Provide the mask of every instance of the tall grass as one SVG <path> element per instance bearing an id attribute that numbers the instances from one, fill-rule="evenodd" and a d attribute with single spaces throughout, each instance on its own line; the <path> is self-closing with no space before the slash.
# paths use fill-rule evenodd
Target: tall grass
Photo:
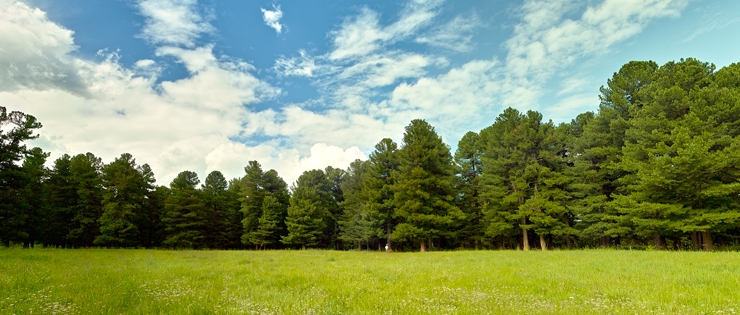
<path id="1" fill-rule="evenodd" d="M 7 314 L 528 314 L 740 314 L 740 252 L 656 252 L 599 250 L 534 252 L 498 251 L 473 251 L 405 253 L 312 251 L 200 251 L 4 249 L 0 251 L 0 313 Z"/>

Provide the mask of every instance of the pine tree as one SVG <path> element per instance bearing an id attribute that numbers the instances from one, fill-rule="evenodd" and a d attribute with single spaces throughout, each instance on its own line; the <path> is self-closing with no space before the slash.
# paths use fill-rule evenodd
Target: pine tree
<path id="1" fill-rule="evenodd" d="M 326 224 L 325 218 L 328 214 L 324 207 L 324 203 L 318 187 L 314 185 L 303 184 L 300 177 L 297 185 L 294 189 L 287 212 L 286 222 L 288 235 L 283 237 L 281 242 L 290 246 L 297 246 L 303 248 L 317 246 L 321 240 Z M 318 171 L 322 174 L 321 170 L 305 171 L 301 178 L 312 172 Z"/>
<path id="2" fill-rule="evenodd" d="M 152 189 L 150 183 L 153 178 L 144 172 L 149 167 L 144 168 L 137 165 L 135 160 L 131 154 L 125 153 L 109 164 L 103 166 L 102 175 L 104 191 L 103 204 L 103 213 L 99 220 L 101 234 L 95 238 L 94 244 L 109 247 L 136 247 L 141 246 L 141 235 L 138 223 L 142 220 L 142 216 L 146 202 L 147 195 Z"/>
<path id="3" fill-rule="evenodd" d="M 34 130 L 43 127 L 34 116 L 15 111 L 8 113 L 6 107 L 0 105 L 0 240 L 6 246 L 10 246 L 11 242 L 22 242 L 27 241 L 29 235 L 21 230 L 26 223 L 27 214 L 23 213 L 20 204 L 24 201 L 21 194 L 23 173 L 17 165 L 29 151 L 23 142 L 39 137 L 33 134 Z"/>
<path id="4" fill-rule="evenodd" d="M 253 237 L 253 241 L 262 248 L 279 244 L 282 235 L 286 235 L 285 219 L 287 215 L 287 210 L 285 204 L 281 203 L 273 194 L 269 193 L 263 200 L 262 214 L 259 220 L 259 226 Z"/>
<path id="5" fill-rule="evenodd" d="M 259 221 L 263 214 L 264 200 L 268 195 L 272 195 L 282 205 L 287 208 L 290 198 L 285 181 L 281 178 L 275 170 L 270 170 L 266 172 L 262 172 L 261 165 L 256 161 L 250 161 L 248 166 L 245 169 L 246 175 L 241 180 L 240 189 L 240 193 L 243 233 L 241 239 L 242 243 L 246 245 L 254 245 L 257 249 L 264 240 L 263 231 L 259 232 L 260 225 Z M 277 239 L 278 237 L 285 236 L 286 229 L 278 229 L 272 231 L 283 234 L 267 237 L 270 239 Z M 284 223 L 282 221 L 279 226 L 284 227 Z"/>
<path id="6" fill-rule="evenodd" d="M 380 220 L 378 211 L 370 206 L 369 199 L 367 193 L 363 186 L 370 165 L 370 161 L 355 160 L 350 165 L 341 184 L 341 188 L 344 196 L 344 200 L 341 205 L 344 210 L 339 222 L 341 232 L 340 239 L 345 242 L 358 244 L 358 251 L 363 241 L 368 247 L 372 239 L 383 234 L 380 224 Z"/>
<path id="7" fill-rule="evenodd" d="M 45 214 L 43 243 L 47 246 L 64 247 L 72 246 L 72 242 L 67 238 L 73 227 L 73 219 L 75 216 L 75 208 L 78 203 L 77 187 L 73 179 L 73 175 L 71 169 L 71 156 L 64 154 L 55 160 L 50 175 L 47 186 L 49 190 L 48 198 L 49 204 L 48 213 Z"/>
<path id="8" fill-rule="evenodd" d="M 622 168 L 632 175 L 622 179 L 629 187 L 628 193 L 615 198 L 614 206 L 631 219 L 637 236 L 652 239 L 655 248 L 666 248 L 667 239 L 672 239 L 675 247 L 679 248 L 683 235 L 691 232 L 694 248 L 713 249 L 712 234 L 732 228 L 740 221 L 740 214 L 737 210 L 740 190 L 737 180 L 739 174 L 736 166 L 740 161 L 736 152 L 740 143 L 732 126 L 737 124 L 737 114 L 728 114 L 737 111 L 737 83 L 725 83 L 739 80 L 732 77 L 739 71 L 731 68 L 727 70 L 729 80 L 719 84 L 714 83 L 714 66 L 694 59 L 688 59 L 664 64 L 657 72 L 652 83 L 641 92 L 643 102 L 636 110 L 627 133 Z"/>
<path id="9" fill-rule="evenodd" d="M 370 154 L 368 167 L 362 181 L 362 187 L 363 195 L 368 199 L 364 210 L 367 214 L 367 220 L 371 222 L 376 215 L 380 230 L 377 236 L 385 239 L 387 251 L 392 250 L 391 235 L 392 231 L 397 223 L 395 211 L 393 186 L 395 182 L 392 174 L 397 171 L 399 166 L 398 147 L 396 143 L 388 138 L 384 138 L 375 145 L 375 150 Z"/>
<path id="10" fill-rule="evenodd" d="M 485 222 L 485 231 L 487 235 L 501 241 L 501 247 L 505 247 L 505 243 L 518 234 L 522 236 L 520 245 L 515 246 L 519 248 L 529 249 L 529 245 L 527 229 L 519 224 L 527 224 L 516 217 L 517 211 L 527 198 L 528 182 L 523 178 L 526 158 L 526 154 L 520 144 L 523 115 L 515 109 L 507 108 L 496 119 L 493 125 L 484 129 L 480 133 L 480 140 L 483 153 L 482 158 L 482 174 L 479 181 L 480 189 L 480 202 Z"/>
<path id="11" fill-rule="evenodd" d="M 580 203 L 576 207 L 580 221 L 577 227 L 582 230 L 581 237 L 585 239 L 596 240 L 603 246 L 607 246 L 612 239 L 618 245 L 621 237 L 632 236 L 632 222 L 610 204 L 616 194 L 624 194 L 625 188 L 618 179 L 630 176 L 620 165 L 623 155 L 622 149 L 625 143 L 625 136 L 630 124 L 635 106 L 642 103 L 641 91 L 651 83 L 659 65 L 652 61 L 631 61 L 623 66 L 607 81 L 607 85 L 601 87 L 600 102 L 598 113 L 591 119 L 582 122 L 584 133 L 576 140 L 575 149 L 578 158 L 573 162 L 580 171 L 582 186 L 578 187 L 581 191 Z"/>
<path id="12" fill-rule="evenodd" d="M 392 233 L 392 238 L 399 240 L 409 240 L 419 243 L 421 252 L 425 251 L 427 242 L 449 235 L 451 226 L 464 215 L 454 204 L 455 192 L 453 188 L 454 167 L 449 149 L 435 131 L 433 127 L 423 120 L 413 120 L 406 128 L 403 139 L 403 145 L 399 153 L 399 165 L 398 170 L 394 175 L 396 182 L 393 187 L 396 209 L 400 222 Z"/>
<path id="13" fill-rule="evenodd" d="M 72 207 L 72 223 L 71 228 L 66 236 L 75 247 L 92 247 L 95 239 L 100 233 L 100 228 L 98 220 L 102 214 L 102 206 L 103 194 L 101 174 L 101 169 L 103 164 L 100 158 L 96 157 L 91 153 L 81 154 L 72 157 L 70 161 L 70 168 L 71 184 L 76 190 L 76 202 Z"/>
<path id="14" fill-rule="evenodd" d="M 171 193 L 165 201 L 165 214 L 162 220 L 165 225 L 165 229 L 167 236 L 162 245 L 174 248 L 201 248 L 207 245 L 206 233 L 207 213 L 206 207 L 203 203 L 199 196 L 200 192 L 196 188 L 200 181 L 195 173 L 191 171 L 183 171 L 174 179 L 170 185 L 170 189 Z"/>
<path id="15" fill-rule="evenodd" d="M 227 191 L 228 183 L 222 173 L 218 171 L 213 171 L 207 176 L 201 191 L 202 200 L 206 209 L 206 215 L 207 219 L 205 235 L 205 243 L 208 248 L 227 248 L 231 246 L 229 238 L 231 231 L 229 216 L 231 215 L 227 198 L 229 197 Z"/>
<path id="16" fill-rule="evenodd" d="M 459 245 L 477 247 L 481 247 L 485 237 L 484 231 L 483 218 L 479 196 L 480 192 L 479 180 L 482 173 L 482 154 L 480 136 L 476 133 L 471 131 L 466 133 L 458 143 L 458 148 L 454 155 L 455 161 L 458 167 L 457 171 L 458 175 L 455 182 L 456 190 L 459 191 L 457 201 L 457 205 L 465 215 L 463 222 L 457 231 L 457 237 Z"/>
<path id="17" fill-rule="evenodd" d="M 50 154 L 42 151 L 43 150 L 37 147 L 30 150 L 21 167 L 22 179 L 22 202 L 18 205 L 25 216 L 24 227 L 20 230 L 25 236 L 23 243 L 23 247 L 33 247 L 35 243 L 42 240 L 43 233 L 44 211 L 48 208 L 47 199 L 47 194 L 48 190 L 44 182 L 48 179 L 48 171 L 44 165 Z"/>

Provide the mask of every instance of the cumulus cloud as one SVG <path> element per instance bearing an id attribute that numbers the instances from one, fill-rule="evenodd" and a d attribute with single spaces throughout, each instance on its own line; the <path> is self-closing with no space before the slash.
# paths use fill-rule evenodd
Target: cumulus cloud
<path id="1" fill-rule="evenodd" d="M 20 61 L 37 63 L 36 68 L 46 67 L 46 82 L 38 77 L 21 78 L 11 67 L 0 91 L 0 104 L 35 115 L 44 125 L 40 138 L 31 143 L 52 151 L 51 160 L 65 153 L 72 154 L 92 152 L 109 162 L 124 152 L 132 153 L 140 164 L 150 163 L 161 185 L 166 184 L 182 170 L 191 170 L 203 175 L 218 168 L 228 177 L 243 176 L 243 168 L 249 160 L 259 160 L 265 167 L 277 169 L 290 183 L 307 167 L 345 167 L 356 158 L 365 158 L 359 149 L 318 142 L 285 148 L 277 144 L 246 145 L 233 139 L 265 130 L 261 117 L 271 117 L 268 112 L 252 112 L 248 106 L 274 97 L 281 91 L 251 74 L 257 69 L 245 61 L 213 54 L 213 45 L 197 45 L 198 36 L 211 29 L 197 13 L 195 1 L 140 1 L 141 12 L 146 17 L 143 34 L 150 43 L 157 45 L 155 57 L 170 56 L 186 68 L 189 75 L 181 80 L 157 82 L 161 67 L 154 59 L 141 59 L 130 68 L 121 65 L 118 51 L 101 50 L 102 61 L 85 60 L 69 55 L 75 48 L 71 32 L 48 20 L 44 13 L 21 2 L 0 0 L 1 51 L 0 64 L 21 65 Z M 71 89 L 68 82 L 54 78 L 48 73 L 66 73 L 58 69 L 79 75 L 79 89 Z M 171 20 L 180 30 L 167 26 Z M 13 49 L 12 54 L 4 52 Z"/>
<path id="2" fill-rule="evenodd" d="M 504 107 L 511 106 L 521 110 L 538 109 L 541 97 L 547 92 L 543 88 L 556 74 L 563 75 L 573 63 L 607 53 L 614 45 L 640 33 L 653 19 L 676 17 L 686 5 L 686 0 L 617 1 L 609 0 L 593 4 L 567 0 L 529 0 L 514 11 L 519 22 L 514 24 L 512 37 L 504 43 L 505 56 L 470 61 L 432 76 L 427 73 L 430 67 L 444 68 L 449 64 L 443 54 L 432 52 L 425 54 L 403 49 L 397 43 L 416 42 L 455 52 L 471 50 L 472 31 L 482 26 L 476 16 L 459 16 L 437 27 L 429 27 L 439 17 L 440 1 L 412 1 L 406 4 L 396 21 L 385 25 L 377 12 L 364 7 L 355 15 L 348 18 L 335 30 L 329 33 L 334 48 L 324 55 L 310 59 L 327 70 L 314 81 L 322 91 L 323 99 L 332 110 L 320 111 L 294 107 L 275 114 L 289 122 L 295 113 L 316 124 L 297 124 L 304 133 L 350 134 L 356 128 L 336 121 L 352 115 L 364 117 L 371 125 L 380 124 L 390 136 L 394 128 L 400 129 L 412 119 L 423 118 L 438 126 L 437 130 L 452 144 L 466 131 L 486 127 Z M 560 99 L 556 106 L 544 110 L 547 116 L 565 120 L 573 111 L 597 104 L 598 99 L 592 94 L 582 94 L 583 80 L 569 79 L 557 95 Z M 286 128 L 285 124 L 278 122 L 271 126 L 265 126 L 265 131 L 277 129 Z M 364 140 L 356 135 L 355 143 Z"/>
<path id="3" fill-rule="evenodd" d="M 267 9 L 261 8 L 263 15 L 263 19 L 266 25 L 274 29 L 278 35 L 282 32 L 283 25 L 280 22 L 281 17 L 282 19 L 283 13 L 280 6 L 273 6 L 273 10 L 269 10 Z"/>
<path id="4" fill-rule="evenodd" d="M 464 132 L 487 126 L 503 106 L 535 109 L 549 79 L 577 62 L 607 52 L 616 44 L 638 33 L 653 19 L 676 16 L 686 4 L 686 0 L 615 1 L 607 0 L 594 4 L 562 0 L 526 1 L 518 11 L 511 38 L 503 45 L 507 55 L 472 60 L 450 68 L 447 54 L 472 49 L 471 30 L 461 15 L 435 28 L 433 22 L 440 19 L 441 1 L 412 0 L 405 4 L 398 15 L 387 22 L 376 12 L 364 7 L 328 33 L 331 50 L 315 57 L 301 49 L 293 57 L 280 57 L 272 69 L 281 76 L 300 76 L 310 79 L 322 95 L 318 99 L 259 111 L 252 105 L 279 97 L 283 91 L 256 77 L 257 69 L 246 61 L 214 54 L 214 45 L 204 44 L 201 36 L 215 32 L 194 1 L 152 0 L 138 2 L 145 21 L 141 36 L 154 46 L 156 54 L 127 68 L 119 63 L 118 52 L 102 51 L 103 61 L 84 60 L 70 56 L 75 48 L 72 32 L 49 21 L 43 12 L 17 1 L 0 0 L 0 47 L 16 50 L 11 54 L 0 50 L 0 65 L 7 66 L 8 74 L 0 72 L 0 104 L 36 115 L 45 125 L 38 143 L 56 154 L 92 152 L 110 161 L 124 151 L 132 153 L 139 161 L 151 164 L 162 185 L 167 183 L 179 172 L 188 168 L 201 174 L 218 169 L 228 177 L 241 176 L 247 161 L 257 160 L 267 169 L 274 168 L 290 183 L 305 170 L 330 165 L 343 168 L 366 153 L 383 137 L 399 139 L 410 119 L 422 118 L 432 122 L 448 143 L 454 144 Z M 570 112 L 594 101 L 593 95 L 581 94 L 582 81 L 574 79 L 564 84 L 560 102 L 550 111 Z M 163 56 L 175 58 L 189 73 L 184 79 L 160 82 L 158 78 L 163 66 L 156 61 Z M 12 66 L 42 69 L 25 79 Z M 444 49 L 419 52 L 408 48 L 408 43 Z"/>
<path id="5" fill-rule="evenodd" d="M 0 70 L 0 91 L 13 91 L 26 88 L 41 90 L 52 88 L 56 88 L 80 95 L 87 95 L 86 83 L 81 74 L 67 54 L 76 49 L 73 38 L 73 32 L 49 21 L 45 13 L 38 9 L 29 7 L 26 3 L 10 0 L 0 0 L 0 35 Z"/>

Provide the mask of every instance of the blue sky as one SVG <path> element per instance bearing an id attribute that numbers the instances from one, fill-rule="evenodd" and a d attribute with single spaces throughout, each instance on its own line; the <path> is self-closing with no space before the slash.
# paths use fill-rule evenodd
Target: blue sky
<path id="1" fill-rule="evenodd" d="M 660 64 L 688 56 L 716 64 L 718 68 L 740 61 L 740 0 L 595 0 L 453 1 L 431 0 L 387 1 L 357 1 L 73 0 L 0 0 L 0 105 L 33 114 L 45 125 L 34 144 L 52 153 L 52 159 L 64 154 L 91 152 L 109 162 L 125 151 L 133 154 L 139 163 L 150 163 L 160 184 L 168 184 L 180 170 L 194 170 L 203 178 L 211 170 L 220 170 L 229 178 L 241 176 L 248 161 L 257 159 L 265 169 L 274 168 L 290 183 L 306 170 L 330 165 L 343 168 L 356 158 L 365 159 L 376 143 L 387 136 L 400 143 L 404 126 L 417 117 L 431 122 L 453 150 L 463 133 L 486 128 L 505 107 L 537 110 L 556 122 L 569 121 L 579 113 L 598 109 L 598 89 L 622 65 L 631 60 L 654 60 Z"/>

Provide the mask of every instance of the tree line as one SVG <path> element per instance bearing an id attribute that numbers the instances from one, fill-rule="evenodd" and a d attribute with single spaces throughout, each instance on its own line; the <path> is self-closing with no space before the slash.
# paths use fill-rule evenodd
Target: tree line
<path id="1" fill-rule="evenodd" d="M 580 114 L 569 123 L 554 124 L 538 112 L 506 108 L 488 128 L 463 135 L 454 154 L 428 122 L 414 119 L 406 128 L 400 145 L 387 137 L 378 142 L 367 160 L 355 160 L 346 170 L 329 167 L 304 172 L 290 188 L 275 170 L 264 171 L 257 161 L 248 162 L 244 177 L 227 180 L 220 171 L 210 172 L 202 183 L 195 172 L 183 171 L 167 186 L 157 186 L 150 166 L 138 164 L 131 154 L 124 154 L 107 164 L 91 153 L 61 156 L 46 168 L 47 153 L 38 148 L 28 149 L 23 142 L 34 138 L 41 125 L 33 116 L 0 108 L 0 239 L 5 246 L 108 247 L 250 249 L 306 248 L 387 250 L 470 249 L 529 249 L 605 247 L 705 250 L 738 247 L 740 228 L 740 63 L 717 70 L 712 64 L 689 58 L 659 66 L 653 61 L 629 61 L 601 87 L 599 111 Z"/>

